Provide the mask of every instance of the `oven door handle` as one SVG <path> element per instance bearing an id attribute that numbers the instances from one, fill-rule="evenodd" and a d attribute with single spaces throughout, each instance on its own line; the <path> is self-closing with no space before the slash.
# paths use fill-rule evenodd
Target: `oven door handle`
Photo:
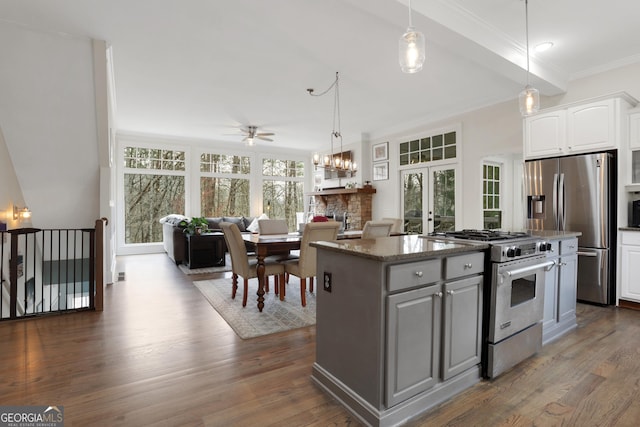
<path id="1" fill-rule="evenodd" d="M 547 271 L 550 271 L 556 264 L 556 260 L 552 260 L 540 264 L 530 265 L 532 266 L 524 267 L 519 269 L 509 270 L 502 273 L 501 275 L 500 284 L 504 283 L 505 277 L 509 277 L 509 278 L 513 276 L 518 275 L 543 268 Z"/>

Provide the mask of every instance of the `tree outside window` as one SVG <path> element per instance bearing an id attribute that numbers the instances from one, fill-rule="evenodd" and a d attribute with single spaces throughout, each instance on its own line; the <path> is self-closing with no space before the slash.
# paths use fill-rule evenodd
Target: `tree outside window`
<path id="1" fill-rule="evenodd" d="M 290 231 L 297 230 L 297 223 L 296 212 L 304 212 L 304 200 L 303 196 L 304 186 L 304 163 L 300 161 L 273 159 L 263 159 L 263 212 L 273 219 L 277 218 L 286 220 Z"/>

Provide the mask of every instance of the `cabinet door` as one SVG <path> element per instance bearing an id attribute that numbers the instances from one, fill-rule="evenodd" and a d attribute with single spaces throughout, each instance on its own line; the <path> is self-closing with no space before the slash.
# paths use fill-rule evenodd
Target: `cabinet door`
<path id="1" fill-rule="evenodd" d="M 617 148 L 616 127 L 616 99 L 611 99 L 569 108 L 567 112 L 567 147 L 570 152 L 579 152 L 592 151 L 598 149 L 610 149 Z"/>
<path id="2" fill-rule="evenodd" d="M 640 302 L 640 280 L 637 278 L 640 277 L 640 246 L 621 245 L 621 298 L 630 300 Z"/>
<path id="3" fill-rule="evenodd" d="M 386 406 L 390 407 L 434 386 L 438 381 L 439 348 L 441 321 L 441 285 L 437 285 L 392 295 L 387 298 L 387 353 L 386 378 Z"/>
<path id="4" fill-rule="evenodd" d="M 444 308 L 442 379 L 446 380 L 462 372 L 471 367 L 480 363 L 481 353 L 482 323 L 482 292 L 483 276 L 476 276 L 466 279 L 445 284 Z"/>
<path id="5" fill-rule="evenodd" d="M 560 260 L 559 279 L 558 310 L 558 319 L 560 323 L 570 321 L 576 317 L 577 283 L 577 254 L 561 256 Z"/>
<path id="6" fill-rule="evenodd" d="M 557 322 L 558 312 L 557 301 L 558 303 L 558 288 L 559 258 L 555 258 L 556 265 L 552 268 L 545 272 L 544 310 L 543 313 L 543 332 L 554 327 Z M 557 242 L 554 242 L 556 249 L 555 253 L 558 253 L 557 248 Z"/>
<path id="7" fill-rule="evenodd" d="M 549 156 L 557 156 L 561 153 L 566 141 L 566 110 L 559 110 L 527 117 L 525 120 L 524 133 L 524 150 L 526 158 L 535 158 Z"/>

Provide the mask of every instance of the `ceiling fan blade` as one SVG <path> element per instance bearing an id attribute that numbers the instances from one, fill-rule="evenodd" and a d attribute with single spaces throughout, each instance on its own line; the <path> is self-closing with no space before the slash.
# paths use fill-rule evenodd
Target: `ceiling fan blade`
<path id="1" fill-rule="evenodd" d="M 256 136 L 274 136 L 275 134 L 276 133 L 268 132 L 259 132 L 261 133 L 257 133 Z"/>
<path id="2" fill-rule="evenodd" d="M 259 135 L 258 135 L 255 137 L 261 140 L 272 142 L 273 142 L 273 139 L 264 137 Z"/>

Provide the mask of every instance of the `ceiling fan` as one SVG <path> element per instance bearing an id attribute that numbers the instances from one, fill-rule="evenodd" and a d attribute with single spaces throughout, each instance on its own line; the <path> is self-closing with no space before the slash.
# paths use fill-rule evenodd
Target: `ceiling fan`
<path id="1" fill-rule="evenodd" d="M 246 137 L 242 140 L 247 142 L 247 145 L 252 146 L 255 144 L 255 139 L 258 139 L 271 142 L 274 140 L 268 136 L 274 136 L 275 134 L 271 132 L 258 132 L 258 127 L 250 125 L 245 128 L 239 129 Z"/>

